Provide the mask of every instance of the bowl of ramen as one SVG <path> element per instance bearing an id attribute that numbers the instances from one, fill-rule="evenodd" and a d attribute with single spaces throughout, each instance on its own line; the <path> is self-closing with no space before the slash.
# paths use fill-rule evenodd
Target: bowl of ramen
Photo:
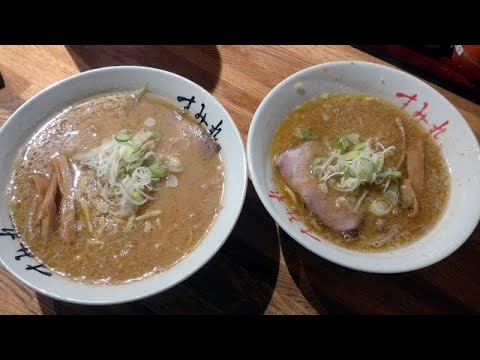
<path id="1" fill-rule="evenodd" d="M 214 97 L 198 85 L 176 74 L 152 68 L 129 66 L 120 66 L 97 69 L 78 74 L 51 86 L 34 97 L 17 110 L 0 130 L 0 161 L 4 169 L 0 182 L 0 259 L 3 265 L 21 281 L 43 294 L 66 301 L 89 304 L 110 304 L 136 300 L 165 290 L 182 281 L 202 267 L 223 245 L 237 220 L 245 197 L 247 181 L 246 157 L 241 137 L 230 115 Z"/>
<path id="2" fill-rule="evenodd" d="M 247 159 L 252 182 L 263 204 L 274 219 L 292 238 L 317 255 L 340 265 L 362 271 L 380 273 L 404 272 L 426 267 L 448 256 L 464 243 L 473 231 L 480 218 L 480 204 L 475 199 L 480 199 L 480 152 L 477 140 L 463 117 L 447 100 L 430 86 L 413 76 L 390 67 L 366 62 L 345 61 L 317 65 L 295 73 L 278 84 L 266 97 L 257 109 L 250 127 L 247 143 Z"/>

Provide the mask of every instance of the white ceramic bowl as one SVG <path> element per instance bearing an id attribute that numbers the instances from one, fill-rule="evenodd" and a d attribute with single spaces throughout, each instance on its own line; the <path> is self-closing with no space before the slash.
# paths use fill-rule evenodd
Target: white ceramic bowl
<path id="1" fill-rule="evenodd" d="M 190 276 L 203 266 L 221 247 L 229 235 L 238 218 L 245 198 L 247 183 L 247 169 L 244 147 L 239 131 L 228 113 L 214 97 L 198 85 L 178 75 L 169 72 L 147 67 L 119 66 L 98 69 L 81 73 L 59 82 L 42 91 L 19 108 L 0 129 L 0 161 L 3 170 L 0 179 L 0 262 L 19 280 L 43 294 L 66 301 L 87 304 L 110 304 L 136 300 L 166 290 Z M 203 102 L 207 115 L 206 120 L 210 126 L 216 125 L 222 120 L 221 131 L 217 136 L 225 169 L 225 183 L 223 205 L 212 227 L 206 236 L 192 252 L 172 268 L 151 278 L 123 285 L 109 286 L 93 286 L 71 281 L 44 268 L 33 258 L 22 256 L 20 240 L 8 230 L 12 225 L 9 214 L 5 189 L 9 181 L 10 169 L 20 146 L 26 142 L 40 126 L 48 120 L 50 115 L 74 103 L 94 94 L 123 89 L 133 89 L 142 87 L 147 81 L 153 93 L 157 94 L 182 107 L 187 104 L 176 101 L 178 96 L 190 98 L 195 95 L 195 101 L 188 110 L 194 114 L 199 112 Z"/>
<path id="2" fill-rule="evenodd" d="M 368 272 L 383 273 L 405 272 L 428 266 L 448 256 L 464 243 L 476 226 L 480 217 L 480 152 L 478 143 L 471 129 L 460 114 L 441 94 L 419 79 L 402 71 L 389 67 L 372 63 L 351 61 L 342 61 L 322 64 L 305 69 L 290 76 L 277 85 L 266 97 L 257 109 L 250 127 L 247 143 L 247 158 L 252 182 L 262 202 L 275 221 L 295 240 L 314 253 L 326 259 L 343 266 Z M 272 169 L 268 156 L 274 134 L 285 117 L 297 106 L 312 98 L 320 96 L 325 93 L 368 93 L 386 100 L 400 107 L 409 101 L 406 95 L 413 97 L 404 110 L 420 118 L 422 114 L 426 114 L 427 128 L 431 135 L 437 138 L 447 162 L 451 176 L 451 187 L 450 196 L 445 213 L 435 227 L 425 236 L 408 246 L 392 251 L 380 253 L 364 253 L 345 249 L 323 239 L 319 236 L 305 232 L 306 226 L 300 222 L 291 222 L 284 203 L 278 200 L 272 176 Z M 298 82 L 304 85 L 305 93 L 301 94 L 294 87 Z M 429 106 L 420 113 L 414 113 L 421 110 L 426 102 Z"/>

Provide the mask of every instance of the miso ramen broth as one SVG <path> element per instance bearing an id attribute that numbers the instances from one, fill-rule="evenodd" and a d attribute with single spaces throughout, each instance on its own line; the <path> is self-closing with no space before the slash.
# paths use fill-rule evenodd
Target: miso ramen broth
<path id="1" fill-rule="evenodd" d="M 410 244 L 432 229 L 442 215 L 448 201 L 450 182 L 448 169 L 439 146 L 417 120 L 404 111 L 381 99 L 361 94 L 331 94 L 305 103 L 287 116 L 274 136 L 270 154 L 274 172 L 274 180 L 288 207 L 313 231 L 337 245 L 360 251 L 385 251 Z"/>
<path id="2" fill-rule="evenodd" d="M 111 93 L 87 99 L 66 109 L 52 119 L 21 149 L 14 165 L 9 192 L 11 214 L 25 244 L 41 262 L 51 269 L 71 279 L 87 283 L 108 284 L 123 283 L 144 278 L 170 268 L 195 248 L 209 230 L 221 206 L 224 180 L 223 167 L 218 145 L 208 132 L 189 114 L 163 99 L 141 91 Z"/>

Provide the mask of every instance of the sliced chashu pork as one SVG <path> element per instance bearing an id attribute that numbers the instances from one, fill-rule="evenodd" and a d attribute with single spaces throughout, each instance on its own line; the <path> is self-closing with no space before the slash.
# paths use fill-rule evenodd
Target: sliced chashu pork
<path id="1" fill-rule="evenodd" d="M 341 209 L 336 206 L 336 198 L 342 195 L 338 191 L 331 189 L 326 194 L 321 191 L 318 180 L 311 173 L 311 164 L 315 157 L 325 154 L 327 150 L 324 144 L 319 141 L 310 141 L 286 150 L 276 156 L 274 163 L 285 182 L 298 194 L 309 209 L 327 226 L 332 228 L 337 231 L 348 233 L 353 235 L 357 234 L 359 228 L 362 220 L 362 214 L 356 213 L 344 208 Z"/>
<path id="2" fill-rule="evenodd" d="M 190 138 L 195 142 L 198 149 L 208 157 L 212 156 L 217 153 L 220 149 L 219 145 L 210 134 L 208 130 L 199 123 L 195 123 L 177 112 L 174 112 L 174 116 L 172 116 L 172 120 L 179 129 L 183 135 L 185 135 Z"/>

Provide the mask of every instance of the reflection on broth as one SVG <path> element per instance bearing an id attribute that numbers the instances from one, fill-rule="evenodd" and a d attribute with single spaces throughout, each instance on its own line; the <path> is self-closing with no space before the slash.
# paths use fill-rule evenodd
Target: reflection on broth
<path id="1" fill-rule="evenodd" d="M 123 283 L 143 278 L 167 269 L 187 255 L 202 239 L 212 224 L 221 205 L 224 179 L 223 168 L 218 145 L 191 115 L 162 99 L 143 91 L 119 92 L 94 97 L 66 109 L 50 121 L 21 149 L 14 165 L 9 192 L 11 213 L 24 242 L 38 259 L 51 269 L 72 279 L 90 283 Z"/>
<path id="2" fill-rule="evenodd" d="M 402 110 L 380 99 L 366 95 L 331 94 L 306 103 L 287 116 L 274 137 L 271 149 L 271 159 L 274 169 L 274 179 L 288 206 L 310 229 L 338 245 L 361 251 L 384 251 L 409 244 L 428 232 L 440 218 L 448 200 L 450 181 L 447 167 L 439 147 L 416 120 Z"/>

